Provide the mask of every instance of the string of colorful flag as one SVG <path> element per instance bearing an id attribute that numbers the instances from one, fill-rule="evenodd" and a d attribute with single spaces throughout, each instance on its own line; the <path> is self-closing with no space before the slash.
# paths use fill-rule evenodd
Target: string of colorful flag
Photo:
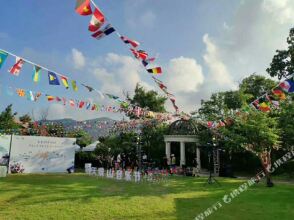
<path id="1" fill-rule="evenodd" d="M 97 111 L 102 112 L 121 113 L 138 118 L 151 118 L 161 120 L 161 118 L 173 117 L 173 113 L 159 113 L 155 112 L 136 106 L 122 103 L 118 106 L 100 105 L 102 104 L 95 103 L 91 101 L 78 100 L 74 98 L 67 98 L 53 95 L 38 91 L 29 90 L 21 88 L 14 88 L 10 86 L 6 86 L 5 93 L 10 96 L 16 94 L 20 97 L 28 99 L 27 100 L 36 102 L 39 101 L 40 97 L 44 96 L 48 102 L 52 103 L 55 102 L 62 104 L 65 106 L 69 106 L 73 108 L 73 109 Z M 0 87 L 2 87 L 1 85 L 0 83 Z"/>
<path id="2" fill-rule="evenodd" d="M 112 113 L 122 112 L 120 106 L 119 107 L 115 106 L 101 105 L 100 104 L 89 101 L 78 100 L 73 98 L 68 98 L 57 96 L 47 94 L 43 92 L 24 89 L 22 88 L 14 88 L 10 86 L 6 86 L 5 93 L 10 96 L 16 94 L 20 97 L 28 99 L 26 100 L 37 102 L 41 98 L 39 97 L 44 96 L 48 102 L 54 102 L 61 103 L 65 106 L 76 107 L 77 109 L 81 109 L 94 111 L 107 112 L 114 112 Z"/>
<path id="3" fill-rule="evenodd" d="M 250 103 L 249 106 L 255 109 L 266 113 L 271 111 L 272 110 L 279 109 L 280 105 L 280 101 L 281 102 L 287 99 L 287 94 L 291 94 L 294 93 L 294 75 L 291 75 L 268 92 L 267 92 Z M 226 119 L 222 119 L 217 121 L 209 121 L 205 124 L 209 128 L 215 129 L 222 127 L 233 124 L 235 118 L 231 117 L 227 117 Z M 235 116 L 239 116 L 243 113 L 248 113 L 249 109 L 249 107 L 244 107 L 244 108 L 235 112 Z"/>
<path id="4" fill-rule="evenodd" d="M 73 90 L 73 91 L 77 92 L 78 88 L 77 81 L 73 79 L 70 84 L 69 82 L 69 77 L 51 70 L 47 68 L 33 62 L 29 60 L 2 49 L 0 49 L 0 68 L 2 67 L 6 60 L 9 55 L 15 57 L 16 59 L 15 63 L 12 67 L 8 69 L 8 72 L 15 76 L 18 76 L 25 62 L 26 63 L 31 64 L 33 67 L 33 73 L 32 78 L 33 82 L 37 83 L 40 82 L 41 71 L 43 70 L 47 71 L 49 85 L 61 85 L 60 81 L 62 82 L 63 86 L 67 89 L 69 89 L 71 83 L 71 86 Z M 81 83 L 82 86 L 88 90 L 86 91 L 92 92 L 94 91 L 98 93 L 101 97 L 102 98 L 107 97 L 111 99 L 119 102 L 123 102 L 124 101 L 117 96 L 110 94 L 101 92 L 101 91 L 97 89 L 83 83 Z"/>
<path id="5" fill-rule="evenodd" d="M 89 23 L 88 30 L 93 33 L 91 36 L 99 40 L 100 39 L 111 34 L 115 32 L 121 41 L 130 46 L 130 50 L 134 57 L 140 61 L 144 67 L 147 72 L 152 74 L 157 75 L 162 73 L 162 68 L 160 67 L 146 68 L 149 64 L 155 61 L 155 57 L 149 57 L 149 55 L 146 51 L 139 49 L 140 43 L 127 37 L 120 34 L 109 22 L 105 15 L 103 13 L 93 0 L 77 0 L 75 9 L 77 13 L 83 16 L 87 16 L 92 15 L 91 19 Z M 179 109 L 176 104 L 176 100 L 174 96 L 167 91 L 167 87 L 158 79 L 153 76 L 151 77 L 159 87 L 167 96 L 171 102 L 176 112 L 179 113 Z M 91 2 L 94 7 L 94 12 L 92 9 Z"/>
<path id="6" fill-rule="evenodd" d="M 15 57 L 16 61 L 14 65 L 7 71 L 14 75 L 18 76 L 22 68 L 24 63 L 27 63 L 33 65 L 33 74 L 32 78 L 35 83 L 39 83 L 40 79 L 41 70 L 44 70 L 48 72 L 48 77 L 49 85 L 60 85 L 60 80 L 66 89 L 70 88 L 69 87 L 69 83 L 68 81 L 69 77 L 65 76 L 33 62 L 27 59 L 23 58 L 5 50 L 0 49 L 0 68 L 2 67 L 6 60 L 9 55 Z M 137 117 L 143 117 L 152 113 L 146 109 L 140 107 L 123 100 L 119 97 L 115 95 L 101 92 L 101 91 L 83 83 L 80 84 L 90 92 L 96 91 L 102 98 L 106 97 L 114 101 L 120 105 L 120 108 L 115 111 L 124 112 L 130 115 L 130 114 Z M 44 93 L 38 92 L 34 92 L 31 90 L 17 89 L 17 94 L 22 97 L 26 97 L 28 100 L 35 101 Z M 86 107 L 87 109 L 96 110 L 98 109 L 98 105 L 92 104 L 94 105 L 89 106 L 89 103 L 82 101 L 75 101 L 75 99 L 69 99 L 69 104 L 69 105 L 73 107 L 77 105 L 81 108 Z M 52 101 L 63 102 L 65 106 L 65 104 L 68 99 L 62 98 L 58 96 L 54 96 L 48 95 L 48 101 Z M 71 83 L 73 91 L 77 92 L 78 90 L 77 81 L 72 79 Z M 168 94 L 172 95 L 166 91 L 166 87 L 158 80 L 158 84 L 162 84 L 161 88 Z M 7 90 L 7 94 L 11 94 L 11 90 Z M 110 110 L 110 107 L 106 108 Z M 154 111 L 152 114 L 156 114 Z"/>

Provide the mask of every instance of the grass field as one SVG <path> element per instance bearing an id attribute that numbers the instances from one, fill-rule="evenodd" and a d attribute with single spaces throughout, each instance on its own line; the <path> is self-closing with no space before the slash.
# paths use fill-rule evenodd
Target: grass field
<path id="1" fill-rule="evenodd" d="M 243 180 L 231 179 L 220 179 L 221 187 L 214 185 L 204 186 L 205 178 L 196 179 L 188 177 L 174 177 L 165 182 L 155 184 L 145 183 L 138 184 L 104 179 L 99 179 L 82 174 L 66 175 L 58 174 L 54 175 L 14 175 L 0 179 L 0 219 L 106 219 L 193 219 L 200 213 L 222 198 L 226 194 L 240 185 Z M 248 191 L 244 192 L 229 204 L 226 205 L 206 219 L 242 220 L 260 219 L 271 220 L 294 219 L 294 184 L 279 183 L 273 188 L 267 188 L 261 183 L 251 187 Z"/>

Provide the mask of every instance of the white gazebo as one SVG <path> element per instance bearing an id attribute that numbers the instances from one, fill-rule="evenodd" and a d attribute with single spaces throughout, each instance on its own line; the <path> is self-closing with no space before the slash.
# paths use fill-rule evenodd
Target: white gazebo
<path id="1" fill-rule="evenodd" d="M 196 156 L 199 169 L 201 170 L 201 166 L 200 149 L 198 145 L 199 143 L 197 135 L 198 131 L 198 130 L 197 126 L 195 122 L 191 120 L 185 120 L 181 119 L 183 120 L 178 120 L 174 122 L 170 125 L 169 132 L 169 134 L 164 136 L 164 140 L 166 145 L 166 154 L 167 158 L 170 158 L 171 154 L 171 142 L 179 142 L 180 144 L 180 166 L 186 165 L 186 154 L 185 143 L 195 143 L 196 151 Z"/>

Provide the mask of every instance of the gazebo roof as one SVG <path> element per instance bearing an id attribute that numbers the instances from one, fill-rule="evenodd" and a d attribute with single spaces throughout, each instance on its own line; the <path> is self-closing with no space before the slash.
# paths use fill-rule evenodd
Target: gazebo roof
<path id="1" fill-rule="evenodd" d="M 199 131 L 197 123 L 192 119 L 187 120 L 181 119 L 173 122 L 169 127 L 168 135 L 196 135 L 198 132 Z"/>

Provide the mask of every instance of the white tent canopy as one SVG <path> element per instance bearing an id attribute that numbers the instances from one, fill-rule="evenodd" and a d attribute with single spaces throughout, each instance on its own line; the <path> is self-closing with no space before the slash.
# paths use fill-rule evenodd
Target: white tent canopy
<path id="1" fill-rule="evenodd" d="M 90 152 L 94 151 L 98 143 L 101 143 L 99 141 L 95 141 L 95 142 L 90 144 L 90 145 L 87 146 L 82 149 L 83 152 Z"/>

